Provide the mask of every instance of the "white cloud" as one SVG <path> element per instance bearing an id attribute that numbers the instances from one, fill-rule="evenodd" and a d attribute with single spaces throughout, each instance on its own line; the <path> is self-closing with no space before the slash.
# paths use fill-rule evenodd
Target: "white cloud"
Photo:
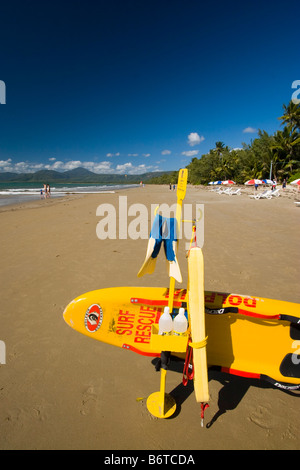
<path id="1" fill-rule="evenodd" d="M 184 155 L 188 157 L 192 157 L 193 156 L 198 155 L 199 151 L 200 150 L 189 150 L 191 151 L 186 151 L 182 152 L 182 155 Z"/>
<path id="2" fill-rule="evenodd" d="M 120 156 L 120 154 L 118 151 L 117 153 L 113 154 L 115 153 L 107 153 L 106 156 L 107 157 Z"/>
<path id="3" fill-rule="evenodd" d="M 198 136 L 200 135 L 196 132 L 193 132 L 188 135 L 188 144 L 191 146 L 199 145 L 201 142 L 205 140 L 206 139 L 202 136 Z"/>
<path id="4" fill-rule="evenodd" d="M 12 171 L 12 167 L 11 164 L 12 160 L 10 158 L 7 160 L 0 160 L 0 171 L 6 172 L 10 172 Z"/>
<path id="5" fill-rule="evenodd" d="M 170 155 L 171 153 L 171 151 L 167 149 L 164 150 L 160 153 L 163 155 Z"/>
<path id="6" fill-rule="evenodd" d="M 83 162 L 81 166 L 86 169 L 95 173 L 112 173 L 111 162 L 105 161 L 101 161 L 103 162 Z"/>
<path id="7" fill-rule="evenodd" d="M 72 170 L 82 166 L 83 165 L 81 161 L 69 161 L 63 164 L 63 169 L 66 170 Z"/>
<path id="8" fill-rule="evenodd" d="M 12 160 L 10 158 L 6 160 L 0 160 L 0 167 L 7 166 L 7 165 L 11 165 Z"/>
<path id="9" fill-rule="evenodd" d="M 97 162 L 93 162 L 87 161 L 88 162 L 76 161 L 67 161 L 69 162 L 56 161 L 52 166 L 48 166 L 47 170 L 48 169 L 59 171 L 63 171 L 72 170 L 80 167 L 86 169 L 95 173 L 112 173 L 112 163 L 108 161 Z"/>
<path id="10" fill-rule="evenodd" d="M 258 130 L 252 127 L 248 127 L 244 129 L 243 132 L 244 133 L 256 133 L 257 131 Z"/>
<path id="11" fill-rule="evenodd" d="M 122 165 L 118 164 L 120 165 L 117 165 L 116 170 L 125 170 L 133 167 L 132 163 L 128 162 L 129 163 L 126 163 Z"/>
<path id="12" fill-rule="evenodd" d="M 66 171 L 75 169 L 80 167 L 86 169 L 95 173 L 108 173 L 112 172 L 111 169 L 112 163 L 107 161 L 99 162 L 83 162 L 78 160 L 73 162 L 72 160 L 65 162 L 60 161 L 56 161 L 51 165 L 42 165 L 41 163 L 42 169 L 53 170 L 63 172 L 61 171 Z"/>
<path id="13" fill-rule="evenodd" d="M 119 173 L 125 173 L 129 174 L 134 175 L 142 174 L 151 171 L 158 171 L 158 167 L 148 166 L 144 165 L 146 164 L 137 165 L 139 166 L 135 166 L 130 162 L 126 162 L 128 163 L 117 165 L 116 169 L 115 171 Z"/>
<path id="14" fill-rule="evenodd" d="M 11 165 L 10 169 L 7 171 L 10 171 L 18 173 L 30 173 L 38 171 L 44 168 L 45 165 L 40 163 L 41 164 L 31 164 L 27 162 L 23 162 L 23 161 Z"/>
<path id="15" fill-rule="evenodd" d="M 61 161 L 56 161 L 53 165 L 49 167 L 49 169 L 56 170 L 62 170 L 66 169 L 64 167 L 64 163 Z"/>
<path id="16" fill-rule="evenodd" d="M 85 162 L 77 160 L 72 160 L 64 162 L 62 161 L 52 161 L 51 164 L 47 163 L 41 163 L 21 162 L 13 163 L 11 158 L 6 160 L 0 160 L 0 172 L 31 173 L 41 170 L 53 170 L 61 172 L 81 167 L 93 172 L 97 174 L 102 173 L 110 174 L 117 173 L 121 174 L 125 173 L 135 175 L 141 174 L 150 171 L 158 171 L 159 169 L 157 165 L 144 165 L 146 164 L 135 165 L 130 162 L 119 164 L 115 167 L 113 166 L 111 161 L 105 161 L 97 162 L 89 161 Z"/>
<path id="17" fill-rule="evenodd" d="M 3 160 L 0 161 L 0 171 L 8 172 L 21 173 L 28 173 L 38 171 L 38 170 L 43 168 L 44 164 L 30 164 L 27 162 L 23 162 L 13 163 L 11 158 L 10 158 L 5 161 Z"/>
<path id="18" fill-rule="evenodd" d="M 55 161 L 57 159 L 55 157 L 51 157 L 50 159 L 49 157 L 49 161 Z"/>
<path id="19" fill-rule="evenodd" d="M 111 162 L 106 161 L 98 162 L 83 162 L 78 160 L 76 161 L 69 161 L 65 162 L 61 161 L 55 161 L 51 164 L 38 163 L 22 162 L 13 163 L 11 158 L 5 161 L 0 159 L 0 171 L 4 172 L 27 173 L 32 173 L 41 170 L 53 170 L 61 172 L 74 169 L 80 167 L 85 168 L 93 172 L 98 173 L 114 173 Z"/>

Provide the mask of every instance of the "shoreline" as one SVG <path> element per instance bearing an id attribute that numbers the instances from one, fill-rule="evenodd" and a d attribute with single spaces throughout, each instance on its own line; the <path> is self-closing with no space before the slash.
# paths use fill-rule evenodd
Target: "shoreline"
<path id="1" fill-rule="evenodd" d="M 76 195 L 111 194 L 134 189 L 144 189 L 139 186 L 133 186 L 135 187 L 119 188 L 115 189 L 112 191 L 108 190 L 94 192 L 72 191 L 51 194 L 51 198 L 41 198 L 39 194 L 35 196 L 31 195 L 32 196 L 26 195 L 22 196 L 16 201 L 8 202 L 4 204 L 1 204 L 1 200 L 5 199 L 5 200 L 9 201 L 9 197 L 14 198 L 14 196 L 0 196 L 0 212 L 0 214 L 3 208 L 14 206 L 14 207 L 18 206 L 20 208 L 26 208 L 26 205 L 30 205 L 34 202 L 43 201 L 43 202 L 58 198 L 64 198 Z M 234 189 L 240 189 L 242 196 L 256 195 L 263 192 L 264 190 L 269 189 L 268 185 L 261 187 L 256 191 L 253 186 L 248 186 L 235 184 L 230 186 Z M 290 199 L 294 199 L 296 201 L 300 201 L 300 189 L 292 186 L 293 185 L 288 185 L 284 190 L 280 187 L 276 189 L 280 189 L 280 197 L 286 197 Z M 192 188 L 196 191 L 204 191 L 214 193 L 217 187 L 228 188 L 230 187 L 218 185 L 214 186 L 202 185 L 192 185 L 188 184 L 188 188 Z M 160 187 L 168 190 L 170 194 L 174 194 L 173 189 L 169 191 L 169 184 L 153 185 L 148 185 L 146 184 L 143 186 L 148 188 L 155 187 Z M 28 198 L 26 201 L 21 198 Z M 223 197 L 226 197 L 224 193 Z"/>
<path id="2" fill-rule="evenodd" d="M 98 187 L 93 184 L 88 184 L 80 187 L 81 183 L 69 183 L 69 185 L 72 185 L 72 188 L 66 189 L 64 184 L 59 188 L 53 187 L 51 191 L 51 198 L 63 197 L 76 194 L 82 195 L 85 194 L 97 194 L 108 193 L 112 194 L 119 190 L 124 190 L 131 189 L 137 187 L 137 185 L 123 185 L 120 189 L 120 185 L 116 185 L 112 184 L 99 186 L 99 188 L 108 188 L 106 189 L 100 189 L 96 191 L 89 191 L 84 189 Z M 4 206 L 22 204 L 28 202 L 30 203 L 34 201 L 41 200 L 50 199 L 49 197 L 45 198 L 44 193 L 42 198 L 40 192 L 42 189 L 37 190 L 21 188 L 19 189 L 13 188 L 15 189 L 10 188 L 10 189 L 0 191 L 0 208 Z M 75 186 L 77 184 L 80 186 Z"/>
<path id="3" fill-rule="evenodd" d="M 153 359 L 92 340 L 71 329 L 63 320 L 63 311 L 70 301 L 85 292 L 106 287 L 131 286 L 169 286 L 163 255 L 159 256 L 154 275 L 137 278 L 137 273 L 145 258 L 147 243 L 146 239 L 97 239 L 96 229 L 101 217 L 96 215 L 99 204 L 112 204 L 118 211 L 119 195 L 126 195 L 128 208 L 139 202 L 147 208 L 149 231 L 152 205 L 176 203 L 176 193 L 165 186 L 147 185 L 110 194 L 77 195 L 0 207 L 2 256 L 1 263 L 1 285 L 0 340 L 6 344 L 6 364 L 0 364 L 0 449 L 35 449 L 164 450 L 168 451 L 214 449 L 298 449 L 300 445 L 300 412 L 298 404 L 299 394 L 287 393 L 261 381 L 231 376 L 217 372 L 209 372 L 210 405 L 205 415 L 205 423 L 214 422 L 209 429 L 200 426 L 200 406 L 196 403 L 192 386 L 182 387 L 182 364 L 174 362 L 167 373 L 166 391 L 175 395 L 179 405 L 174 419 L 161 420 L 151 417 L 146 406 L 146 397 L 159 389 L 160 376 L 155 371 Z M 184 204 L 204 204 L 204 235 L 205 289 L 262 297 L 300 303 L 299 280 L 299 210 L 294 203 L 294 191 L 276 199 L 255 201 L 249 197 L 249 188 L 240 196 L 218 195 L 208 189 L 188 185 Z M 184 242 L 180 242 L 178 257 L 184 282 L 177 287 L 187 287 L 187 267 Z M 136 217 L 128 215 L 128 224 Z"/>

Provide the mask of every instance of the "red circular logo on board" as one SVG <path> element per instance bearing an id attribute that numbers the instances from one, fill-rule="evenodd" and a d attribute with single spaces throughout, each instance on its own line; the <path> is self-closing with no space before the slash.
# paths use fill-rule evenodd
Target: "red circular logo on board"
<path id="1" fill-rule="evenodd" d="M 85 321 L 84 319 L 86 330 L 92 333 L 93 333 L 97 331 L 100 327 L 102 323 L 103 317 L 103 312 L 99 304 L 92 304 L 87 310 L 85 316 Z"/>

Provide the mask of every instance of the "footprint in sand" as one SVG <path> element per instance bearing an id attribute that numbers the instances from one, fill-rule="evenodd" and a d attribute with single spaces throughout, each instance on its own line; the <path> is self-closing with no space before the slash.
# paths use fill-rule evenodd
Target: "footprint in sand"
<path id="1" fill-rule="evenodd" d="M 33 420 L 44 421 L 47 417 L 45 410 L 45 406 L 41 405 L 41 406 L 37 405 L 35 408 L 26 407 L 18 409 L 17 408 L 9 411 L 8 415 L 5 419 L 6 422 L 14 424 L 23 426 L 24 424 Z"/>
<path id="2" fill-rule="evenodd" d="M 292 425 L 288 425 L 288 427 L 286 431 L 282 433 L 281 438 L 283 440 L 296 440 L 297 436 L 297 431 Z"/>
<path id="3" fill-rule="evenodd" d="M 262 406 L 258 406 L 258 408 L 250 415 L 248 419 L 252 422 L 258 426 L 263 429 L 270 429 L 272 426 L 272 416 L 268 409 L 266 407 Z"/>
<path id="4" fill-rule="evenodd" d="M 89 386 L 84 392 L 82 396 L 81 408 L 80 409 L 80 414 L 85 415 L 87 415 L 91 413 L 91 412 L 95 412 L 97 401 L 97 395 L 93 386 Z"/>

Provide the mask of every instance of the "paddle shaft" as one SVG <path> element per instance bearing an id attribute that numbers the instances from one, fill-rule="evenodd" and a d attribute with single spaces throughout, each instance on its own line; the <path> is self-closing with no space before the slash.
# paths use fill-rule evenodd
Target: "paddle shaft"
<path id="1" fill-rule="evenodd" d="M 186 191 L 187 180 L 188 170 L 186 169 L 180 169 L 178 177 L 177 196 L 176 217 L 176 228 L 177 230 L 176 235 L 179 240 L 180 226 L 181 222 L 182 206 L 183 201 L 185 197 Z M 173 309 L 173 305 L 175 286 L 175 278 L 171 277 L 169 287 L 169 298 L 168 305 L 170 313 L 171 313 Z"/>

